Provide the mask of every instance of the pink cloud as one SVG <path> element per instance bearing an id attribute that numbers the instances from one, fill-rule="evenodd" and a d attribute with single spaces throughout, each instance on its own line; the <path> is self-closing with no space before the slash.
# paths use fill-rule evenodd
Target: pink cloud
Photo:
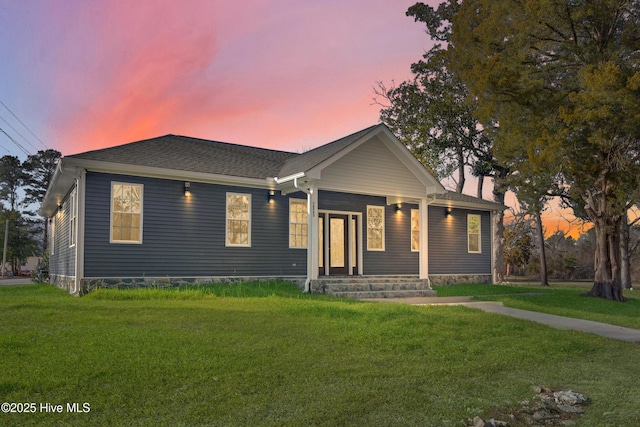
<path id="1" fill-rule="evenodd" d="M 409 77 L 409 63 L 418 59 L 427 40 L 420 27 L 404 16 L 407 7 L 379 0 L 367 2 L 296 2 L 289 0 L 254 2 L 250 6 L 236 2 L 195 1 L 178 4 L 172 1 L 152 2 L 119 0 L 112 2 L 89 3 L 67 15 L 72 21 L 62 41 L 75 49 L 59 61 L 60 68 L 54 77 L 56 98 L 66 100 L 65 108 L 56 110 L 53 117 L 64 155 L 168 133 L 177 133 L 246 144 L 293 150 L 309 148 L 376 122 L 379 108 L 371 106 L 372 88 L 376 80 L 398 79 L 398 69 L 402 70 L 400 80 Z M 405 40 L 410 36 L 420 40 L 411 50 Z"/>

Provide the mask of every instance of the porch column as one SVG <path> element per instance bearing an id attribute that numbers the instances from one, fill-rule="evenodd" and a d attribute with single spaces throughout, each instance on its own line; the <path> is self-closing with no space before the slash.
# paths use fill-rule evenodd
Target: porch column
<path id="1" fill-rule="evenodd" d="M 428 279 L 429 272 L 428 269 L 428 202 L 427 198 L 421 198 L 419 207 L 420 217 L 419 230 L 420 234 L 419 245 L 419 279 Z"/>
<path id="2" fill-rule="evenodd" d="M 307 196 L 308 206 L 308 235 L 307 258 L 307 278 L 305 284 L 305 291 L 310 292 L 310 280 L 318 280 L 319 270 L 319 261 L 318 221 L 318 193 L 317 188 L 308 188 Z"/>

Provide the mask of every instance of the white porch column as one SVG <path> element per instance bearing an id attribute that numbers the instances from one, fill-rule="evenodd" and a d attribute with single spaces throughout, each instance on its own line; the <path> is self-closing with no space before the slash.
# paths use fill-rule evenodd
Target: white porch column
<path id="1" fill-rule="evenodd" d="M 419 249 L 419 279 L 428 279 L 429 272 L 428 269 L 428 202 L 427 198 L 422 198 L 419 205 L 420 219 L 419 230 L 420 234 Z"/>
<path id="2" fill-rule="evenodd" d="M 305 292 L 310 292 L 310 280 L 318 280 L 319 270 L 319 261 L 318 217 L 318 195 L 317 188 L 310 187 L 307 192 L 308 210 L 308 235 L 307 258 L 307 278 L 305 284 Z"/>

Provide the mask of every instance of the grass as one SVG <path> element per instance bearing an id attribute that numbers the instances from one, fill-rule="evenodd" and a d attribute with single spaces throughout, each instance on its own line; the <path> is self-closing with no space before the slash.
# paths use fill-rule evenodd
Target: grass
<path id="1" fill-rule="evenodd" d="M 439 296 L 474 296 L 476 300 L 488 300 L 501 301 L 505 306 L 575 318 L 595 321 L 632 328 L 640 329 L 640 292 L 636 291 L 625 290 L 624 295 L 627 300 L 623 303 L 610 301 L 599 298 L 581 296 L 589 289 L 582 286 L 558 286 L 546 287 L 534 286 L 465 284 L 463 285 L 434 287 Z"/>
<path id="2" fill-rule="evenodd" d="M 396 304 L 369 303 L 303 295 L 286 283 L 272 283 L 257 291 L 254 286 L 222 288 L 236 296 L 222 296 L 214 287 L 168 290 L 103 290 L 78 299 L 47 285 L 0 287 L 0 401 L 65 404 L 69 402 L 89 403 L 90 413 L 0 413 L 1 425 L 221 425 L 282 426 L 293 425 L 390 425 L 461 426 L 464 420 L 487 412 L 495 405 L 510 405 L 532 397 L 534 385 L 572 389 L 586 394 L 592 400 L 580 426 L 634 426 L 640 424 L 640 401 L 635 381 L 640 375 L 637 345 L 559 329 L 461 307 L 445 306 L 418 307 Z"/>

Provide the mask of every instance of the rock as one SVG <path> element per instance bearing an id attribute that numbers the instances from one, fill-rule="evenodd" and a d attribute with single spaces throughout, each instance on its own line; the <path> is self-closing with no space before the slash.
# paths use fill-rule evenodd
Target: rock
<path id="1" fill-rule="evenodd" d="M 557 407 L 560 411 L 570 413 L 582 414 L 586 411 L 582 408 L 577 406 L 570 405 L 558 404 Z"/>
<path id="2" fill-rule="evenodd" d="M 485 420 L 477 415 L 473 420 L 468 419 L 466 424 L 470 427 L 507 427 L 511 425 L 526 426 L 544 426 L 549 427 L 574 426 L 577 419 L 586 412 L 582 406 L 588 404 L 588 398 L 581 394 L 568 390 L 554 391 L 546 387 L 540 386 L 533 389 L 538 394 L 530 401 L 522 401 L 514 407 L 500 409 L 495 407 L 490 413 L 494 418 Z M 497 417 L 510 420 L 510 423 L 494 419 Z"/>
<path id="3" fill-rule="evenodd" d="M 554 392 L 553 395 L 556 400 L 556 402 L 561 403 L 565 405 L 573 405 L 582 404 L 587 402 L 587 398 L 582 394 L 574 392 L 570 390 L 568 391 L 562 391 Z"/>

